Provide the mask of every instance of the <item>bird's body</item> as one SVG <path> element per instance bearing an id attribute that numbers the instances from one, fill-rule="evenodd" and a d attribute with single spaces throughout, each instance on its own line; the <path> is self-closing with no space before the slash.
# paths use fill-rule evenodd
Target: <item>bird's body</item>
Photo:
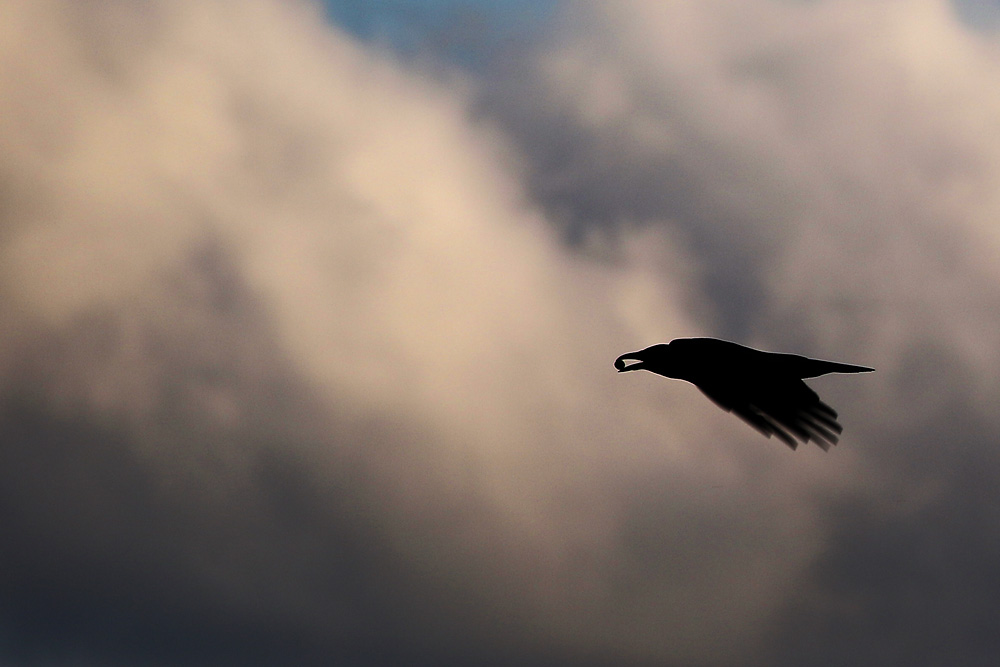
<path id="1" fill-rule="evenodd" d="M 709 399 L 728 412 L 732 412 L 768 437 L 775 435 L 794 450 L 797 445 L 796 437 L 803 442 L 813 441 L 825 450 L 836 443 L 842 428 L 837 421 L 837 413 L 822 401 L 802 380 L 830 373 L 848 373 L 871 372 L 872 368 L 809 358 L 797 355 L 765 352 L 727 341 L 711 338 L 683 338 L 620 356 L 615 362 L 617 371 L 646 370 L 670 378 L 685 380 L 697 386 Z M 638 360 L 635 364 L 626 365 L 624 360 Z"/>

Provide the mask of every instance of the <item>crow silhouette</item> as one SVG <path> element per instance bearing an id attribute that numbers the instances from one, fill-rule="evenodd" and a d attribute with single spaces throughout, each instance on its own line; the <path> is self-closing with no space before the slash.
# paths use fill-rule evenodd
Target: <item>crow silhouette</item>
<path id="1" fill-rule="evenodd" d="M 797 355 L 761 351 L 731 342 L 712 338 L 682 338 L 619 356 L 614 364 L 618 372 L 645 370 L 670 378 L 685 380 L 695 385 L 712 401 L 727 412 L 732 412 L 770 439 L 773 434 L 794 450 L 798 444 L 796 437 L 803 442 L 813 441 L 824 450 L 837 443 L 842 427 L 837 421 L 837 413 L 801 380 L 831 373 L 850 373 L 871 372 L 874 368 L 808 358 Z M 625 361 L 634 359 L 637 363 L 626 365 Z"/>

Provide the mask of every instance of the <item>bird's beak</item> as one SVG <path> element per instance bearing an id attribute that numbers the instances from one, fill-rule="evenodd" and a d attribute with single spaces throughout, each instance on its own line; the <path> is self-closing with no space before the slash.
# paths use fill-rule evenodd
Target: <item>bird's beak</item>
<path id="1" fill-rule="evenodd" d="M 645 368 L 645 364 L 643 359 L 637 355 L 638 353 L 635 352 L 631 353 L 627 353 L 622 355 L 615 360 L 614 365 L 618 372 L 623 372 L 627 371 L 640 370 Z M 637 363 L 626 365 L 625 360 L 636 360 Z"/>

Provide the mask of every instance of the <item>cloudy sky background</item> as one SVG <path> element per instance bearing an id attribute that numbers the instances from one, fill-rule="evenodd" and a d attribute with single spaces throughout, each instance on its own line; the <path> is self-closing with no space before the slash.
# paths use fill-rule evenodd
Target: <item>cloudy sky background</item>
<path id="1" fill-rule="evenodd" d="M 750 665 L 993 664 L 1000 646 L 1000 152 L 1000 43 L 995 5 L 941 0 L 533 2 L 394 2 L 11 0 L 0 6 L 0 658 L 9 665 L 331 664 Z M 620 353 L 685 335 L 716 335 L 754 346 L 876 366 L 877 374 L 810 382 L 841 414 L 845 437 L 832 452 L 768 441 L 685 385 L 642 374 L 617 376 L 610 364 Z"/>

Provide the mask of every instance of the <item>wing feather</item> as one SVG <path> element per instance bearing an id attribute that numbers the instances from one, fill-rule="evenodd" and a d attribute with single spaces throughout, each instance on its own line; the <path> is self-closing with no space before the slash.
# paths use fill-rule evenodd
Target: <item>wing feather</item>
<path id="1" fill-rule="evenodd" d="M 836 420 L 837 413 L 819 399 L 818 395 L 796 377 L 725 386 L 721 384 L 696 385 L 707 397 L 727 412 L 731 412 L 766 436 L 774 435 L 794 450 L 799 442 L 813 442 L 826 451 L 838 442 L 842 427 Z"/>

